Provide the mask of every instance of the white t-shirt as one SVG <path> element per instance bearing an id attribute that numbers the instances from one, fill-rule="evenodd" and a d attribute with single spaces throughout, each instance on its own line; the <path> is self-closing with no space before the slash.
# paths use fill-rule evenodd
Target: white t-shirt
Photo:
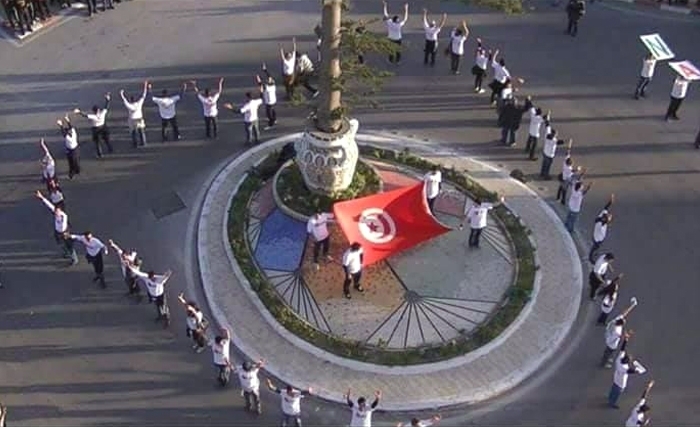
<path id="1" fill-rule="evenodd" d="M 513 97 L 513 88 L 511 87 L 504 87 L 501 92 L 501 98 L 503 101 L 514 98 Z"/>
<path id="2" fill-rule="evenodd" d="M 69 129 L 71 130 L 66 131 L 64 137 L 64 142 L 65 148 L 69 150 L 73 150 L 78 147 L 78 137 L 77 132 L 74 127 Z"/>
<path id="3" fill-rule="evenodd" d="M 108 110 L 106 109 L 100 109 L 95 113 L 91 114 L 87 114 L 86 116 L 92 127 L 100 127 L 105 125 L 106 117 Z"/>
<path id="4" fill-rule="evenodd" d="M 437 171 L 433 172 L 431 171 L 426 174 L 423 179 L 425 188 L 426 197 L 429 199 L 433 199 L 439 195 L 440 186 L 441 182 L 441 172 Z"/>
<path id="5" fill-rule="evenodd" d="M 617 294 L 616 292 L 611 295 L 606 295 L 603 299 L 601 303 L 601 310 L 602 312 L 607 314 L 611 313 L 613 309 L 617 299 Z"/>
<path id="6" fill-rule="evenodd" d="M 270 106 L 275 105 L 277 101 L 276 90 L 276 86 L 273 82 L 273 84 L 264 83 L 263 86 L 262 97 L 265 104 Z"/>
<path id="7" fill-rule="evenodd" d="M 294 75 L 296 60 L 296 52 L 292 52 L 290 59 L 284 58 L 283 59 L 282 67 L 283 69 L 283 75 L 288 76 Z"/>
<path id="8" fill-rule="evenodd" d="M 55 231 L 59 233 L 63 233 L 67 231 L 69 222 L 68 221 L 68 215 L 62 211 L 58 214 L 54 214 L 54 227 Z"/>
<path id="9" fill-rule="evenodd" d="M 556 152 L 558 140 L 556 137 L 552 138 L 546 137 L 544 142 L 543 149 L 543 153 L 546 157 L 553 158 L 556 156 Z"/>
<path id="10" fill-rule="evenodd" d="M 105 246 L 100 240 L 95 237 L 92 237 L 88 240 L 85 236 L 79 235 L 71 235 L 72 240 L 77 240 L 84 244 L 87 253 L 91 256 L 97 256 L 102 250 Z"/>
<path id="11" fill-rule="evenodd" d="M 259 393 L 259 389 L 260 383 L 258 375 L 259 369 L 255 368 L 249 371 L 245 371 L 242 366 L 239 366 L 237 370 L 238 375 L 241 387 L 244 391 L 249 392 Z"/>
<path id="12" fill-rule="evenodd" d="M 402 40 L 402 27 L 406 24 L 406 20 L 395 22 L 391 19 L 386 19 L 385 21 L 387 29 L 388 36 L 389 40 L 398 41 Z"/>
<path id="13" fill-rule="evenodd" d="M 593 268 L 593 272 L 598 275 L 602 277 L 606 274 L 609 266 L 609 261 L 605 260 L 605 254 L 603 254 L 599 256 L 599 257 L 596 261 Z"/>
<path id="14" fill-rule="evenodd" d="M 180 99 L 180 95 L 175 95 L 168 97 L 152 97 L 152 101 L 158 106 L 160 117 L 163 119 L 172 119 L 176 114 L 176 104 Z"/>
<path id="15" fill-rule="evenodd" d="M 221 93 L 217 93 L 206 97 L 198 93 L 198 98 L 202 105 L 203 109 L 203 113 L 204 117 L 217 117 L 218 113 L 218 108 L 217 103 Z"/>
<path id="16" fill-rule="evenodd" d="M 452 53 L 460 56 L 464 54 L 464 44 L 467 40 L 467 36 L 463 35 L 457 35 L 456 31 L 453 30 L 451 36 L 451 51 Z"/>
<path id="17" fill-rule="evenodd" d="M 529 135 L 534 137 L 539 138 L 541 130 L 541 127 L 544 121 L 544 118 L 536 113 L 536 108 L 531 107 L 529 112 L 530 116 Z"/>
<path id="18" fill-rule="evenodd" d="M 492 66 L 494 70 L 494 79 L 500 83 L 505 83 L 507 79 L 512 78 L 509 72 L 505 66 L 501 66 L 497 61 L 492 61 Z"/>
<path id="19" fill-rule="evenodd" d="M 632 410 L 627 420 L 626 419 L 625 427 L 637 427 L 645 425 L 646 421 L 646 416 L 644 412 L 639 412 L 639 409 L 646 403 L 646 399 L 642 398 L 638 403 Z"/>
<path id="20" fill-rule="evenodd" d="M 479 205 L 473 204 L 466 209 L 465 213 L 468 219 L 469 219 L 470 227 L 474 229 L 484 229 L 487 225 L 487 219 L 489 210 L 493 209 L 493 204 L 483 202 Z M 468 200 L 466 205 L 470 204 Z"/>
<path id="21" fill-rule="evenodd" d="M 676 78 L 673 85 L 671 95 L 673 97 L 679 99 L 685 98 L 687 92 L 689 81 L 685 79 L 680 78 Z"/>
<path id="22" fill-rule="evenodd" d="M 344 252 L 342 260 L 342 265 L 347 268 L 347 271 L 351 274 L 357 273 L 361 271 L 362 265 L 361 257 L 363 253 L 362 247 L 359 250 L 355 251 L 348 249 Z"/>
<path id="23" fill-rule="evenodd" d="M 593 240 L 596 242 L 601 242 L 606 238 L 608 224 L 601 221 L 596 221 L 594 227 L 593 236 Z"/>
<path id="24" fill-rule="evenodd" d="M 246 123 L 250 123 L 258 121 L 258 108 L 262 105 L 263 101 L 262 99 L 251 99 L 240 109 L 240 113 L 244 114 L 244 120 Z"/>
<path id="25" fill-rule="evenodd" d="M 424 23 L 425 39 L 428 41 L 438 41 L 438 36 L 441 30 L 441 28 L 437 26 L 430 26 L 424 19 Z"/>
<path id="26" fill-rule="evenodd" d="M 318 217 L 314 215 L 310 217 L 307 223 L 307 233 L 312 234 L 315 241 L 321 241 L 325 239 L 329 236 L 329 232 L 327 226 L 328 222 L 334 218 L 334 214 L 322 213 Z"/>
<path id="27" fill-rule="evenodd" d="M 615 322 L 621 318 L 621 315 L 612 320 L 606 325 L 605 336 L 605 342 L 607 347 L 611 349 L 617 349 L 622 338 L 623 334 L 623 325 L 615 325 Z"/>
<path id="28" fill-rule="evenodd" d="M 148 294 L 153 297 L 158 297 L 164 294 L 165 284 L 167 281 L 167 277 L 164 275 L 154 275 L 154 278 L 152 279 L 145 273 L 136 268 L 133 267 L 129 270 L 137 277 L 141 279 L 144 283 L 147 289 Z"/>
<path id="29" fill-rule="evenodd" d="M 613 380 L 615 384 L 623 390 L 626 388 L 627 383 L 629 376 L 629 372 L 631 367 L 629 363 L 623 363 L 622 360 L 626 353 L 625 351 L 621 351 L 618 355 L 616 360 L 614 376 Z M 633 371 L 639 373 L 640 371 L 635 367 Z"/>
<path id="30" fill-rule="evenodd" d="M 145 98 L 143 97 L 133 102 L 128 101 L 124 97 L 124 104 L 129 113 L 129 119 L 134 120 L 139 120 L 143 119 L 143 114 L 142 109 Z"/>
<path id="31" fill-rule="evenodd" d="M 212 343 L 213 359 L 213 363 L 216 365 L 227 365 L 230 360 L 229 355 L 230 343 L 230 339 L 223 339 L 219 345 L 215 342 Z"/>
<path id="32" fill-rule="evenodd" d="M 186 320 L 187 328 L 194 330 L 198 329 L 198 326 L 202 323 L 203 319 L 203 313 L 200 311 L 193 311 L 193 316 L 187 315 Z"/>
<path id="33" fill-rule="evenodd" d="M 644 59 L 642 68 L 641 73 L 641 77 L 650 78 L 652 78 L 655 70 L 656 61 L 658 60 L 654 59 Z"/>
<path id="34" fill-rule="evenodd" d="M 476 65 L 480 68 L 485 71 L 487 69 L 488 63 L 488 56 L 482 51 L 476 55 L 475 61 Z"/>
<path id="35" fill-rule="evenodd" d="M 359 405 L 355 405 L 351 408 L 352 414 L 350 427 L 371 427 L 372 415 L 374 411 L 371 407 L 366 405 L 362 411 L 358 406 Z"/>
<path id="36" fill-rule="evenodd" d="M 578 190 L 573 190 L 570 195 L 568 203 L 568 207 L 571 212 L 580 212 L 582 204 L 584 197 L 583 186 Z"/>
<path id="37" fill-rule="evenodd" d="M 48 179 L 46 180 L 53 178 L 55 175 L 55 160 L 50 155 L 46 155 L 42 160 L 42 174 L 43 178 Z"/>
<path id="38" fill-rule="evenodd" d="M 294 390 L 291 396 L 285 390 L 280 391 L 281 400 L 281 404 L 282 412 L 287 415 L 295 416 L 299 415 L 301 411 L 300 406 L 301 399 L 304 397 L 300 391 Z"/>
<path id="39" fill-rule="evenodd" d="M 58 189 L 55 191 L 53 191 L 49 193 L 49 198 L 54 205 L 55 205 L 63 201 L 64 201 L 64 197 L 63 193 L 59 190 Z"/>

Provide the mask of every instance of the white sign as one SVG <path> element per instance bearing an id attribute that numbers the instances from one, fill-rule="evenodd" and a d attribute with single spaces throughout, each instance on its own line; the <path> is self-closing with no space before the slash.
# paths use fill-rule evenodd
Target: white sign
<path id="1" fill-rule="evenodd" d="M 676 57 L 672 51 L 658 33 L 654 34 L 644 35 L 639 36 L 641 40 L 652 55 L 658 60 L 667 60 Z"/>
<path id="2" fill-rule="evenodd" d="M 688 80 L 700 80 L 700 70 L 689 61 L 687 60 L 685 61 L 673 62 L 669 62 L 669 66 L 675 70 L 679 74 L 683 77 Z"/>

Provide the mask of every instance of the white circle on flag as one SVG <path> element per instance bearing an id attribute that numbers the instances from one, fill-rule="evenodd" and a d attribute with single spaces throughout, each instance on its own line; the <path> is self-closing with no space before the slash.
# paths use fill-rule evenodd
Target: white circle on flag
<path id="1" fill-rule="evenodd" d="M 358 224 L 359 230 L 364 239 L 372 243 L 379 244 L 386 244 L 395 238 L 396 234 L 396 225 L 392 217 L 386 212 L 379 208 L 370 208 L 363 211 L 360 215 Z"/>

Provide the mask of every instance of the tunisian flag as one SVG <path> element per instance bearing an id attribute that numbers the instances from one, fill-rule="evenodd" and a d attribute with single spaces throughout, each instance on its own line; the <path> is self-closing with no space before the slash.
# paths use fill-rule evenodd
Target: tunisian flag
<path id="1" fill-rule="evenodd" d="M 438 222 L 429 211 L 423 190 L 424 184 L 421 182 L 414 185 L 357 199 L 334 203 L 333 208 L 336 220 L 350 243 L 356 242 L 362 245 L 364 256 L 364 266 L 370 265 L 399 252 L 451 230 Z"/>

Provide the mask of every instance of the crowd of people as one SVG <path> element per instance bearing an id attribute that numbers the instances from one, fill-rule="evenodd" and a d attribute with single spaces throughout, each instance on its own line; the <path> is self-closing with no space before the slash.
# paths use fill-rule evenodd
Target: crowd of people
<path id="1" fill-rule="evenodd" d="M 512 75 L 498 49 L 489 48 L 477 37 L 472 72 L 474 78 L 473 91 L 483 95 L 490 88 L 489 101 L 496 111 L 503 145 L 517 145 L 517 133 L 524 114 L 529 114 L 529 125 L 524 151 L 528 159 L 536 162 L 539 153 L 542 157 L 539 175 L 543 180 L 552 180 L 551 171 L 559 146 L 567 145 L 558 179 L 557 201 L 566 206 L 565 228 L 573 233 L 586 195 L 593 183 L 585 181 L 586 169 L 574 162 L 572 155 L 572 140 L 565 141 L 554 128 L 552 114 L 534 103 L 530 96 L 520 99 L 517 93 L 526 80 Z M 42 138 L 41 176 L 47 192 L 37 191 L 35 195 L 51 213 L 54 239 L 72 266 L 80 263 L 74 243 L 81 243 L 94 272 L 93 281 L 107 288 L 104 270 L 104 257 L 110 249 L 116 253 L 128 296 L 140 303 L 145 295 L 156 308 L 156 321 L 168 328 L 170 319 L 166 288 L 172 272 L 160 274 L 144 266 L 144 262 L 135 248 L 122 249 L 113 239 L 102 240 L 86 229 L 76 234 L 68 216 L 69 209 L 59 181 L 54 157 Z M 612 276 L 615 257 L 612 252 L 599 253 L 612 222 L 612 206 L 616 197 L 612 195 L 593 223 L 592 244 L 588 257 L 592 265 L 589 277 L 589 298 L 594 301 L 600 300 L 600 313 L 595 323 L 604 326 L 605 347 L 601 362 L 603 368 L 614 368 L 613 381 L 608 397 L 608 405 L 617 409 L 619 397 L 625 389 L 630 375 L 646 373 L 646 369 L 627 349 L 634 332 L 627 328 L 629 315 L 638 304 L 634 297 L 624 312 L 609 319 L 617 303 L 622 275 Z M 135 95 L 120 90 L 120 97 L 128 115 L 129 136 L 134 149 L 148 145 L 143 107 L 149 95 L 161 118 L 161 142 L 180 139 L 176 107 L 191 87 L 201 105 L 205 137 L 218 137 L 218 104 L 224 90 L 224 78 L 219 78 L 217 88 L 200 90 L 196 80 L 183 82 L 178 91 L 171 93 L 164 87 L 157 96 L 148 80 Z M 266 365 L 264 360 L 234 364 L 230 356 L 231 333 L 225 328 L 210 336 L 210 326 L 200 307 L 180 293 L 178 300 L 186 312 L 186 334 L 192 341 L 192 350 L 200 353 L 211 347 L 218 382 L 223 386 L 228 385 L 231 373 L 237 374 L 247 411 L 261 414 L 259 371 Z M 88 111 L 76 109 L 56 121 L 63 139 L 70 180 L 81 174 L 79 132 L 73 123 L 76 115 L 85 118 L 89 124 L 96 157 L 100 159 L 113 151 L 108 122 L 112 94 L 106 92 L 102 106 L 96 104 Z M 247 92 L 242 104 L 223 103 L 223 107 L 243 116 L 247 144 L 258 143 L 260 135 L 258 109 L 264 105 L 268 129 L 276 125 L 277 86 L 275 78 L 263 62 L 261 69 L 263 74 L 253 76 L 258 92 Z M 298 52 L 295 39 L 289 52 L 280 46 L 281 74 L 287 98 L 292 98 L 302 85 L 313 99 L 320 93 L 310 82 L 316 67 L 307 54 Z M 282 425 L 301 425 L 301 400 L 314 390 L 300 391 L 289 385 L 281 388 L 267 380 L 267 388 L 281 397 Z M 319 268 L 319 255 L 330 259 L 327 223 L 333 219 L 331 214 L 319 212 L 308 220 L 307 230 L 312 238 L 314 265 Z M 342 264 L 345 274 L 343 296 L 350 298 L 350 284 L 359 292 L 364 291 L 360 282 L 363 262 L 362 247 L 354 243 L 343 255 Z M 467 39 L 471 33 L 465 20 L 451 30 L 444 53 L 449 59 L 449 70 L 459 75 Z M 435 66 L 440 33 L 447 21 L 446 13 L 437 21 L 429 19 L 428 10 L 423 10 L 422 22 L 425 33 L 423 64 Z M 485 227 L 491 204 L 477 200 L 465 207 L 464 218 L 470 225 L 469 247 L 478 248 L 481 232 Z M 390 16 L 385 1 L 383 13 L 388 38 L 400 48 L 388 58 L 390 63 L 397 65 L 401 62 L 402 29 L 409 19 L 408 4 L 404 5 L 403 16 Z M 352 401 L 350 389 L 345 397 L 352 412 L 351 427 L 371 426 L 371 414 L 380 404 L 381 392 L 377 391 L 373 402 L 369 404 L 364 396 Z M 626 423 L 627 427 L 649 424 L 649 393 L 654 383 L 650 380 Z M 432 212 L 443 179 L 437 168 L 424 176 L 427 205 Z M 645 58 L 641 79 L 635 90 L 635 98 L 642 97 L 654 71 L 649 58 Z M 3 7 L 9 8 L 36 4 L 37 10 L 44 7 L 48 1 L 3 0 Z M 440 420 L 437 415 L 428 420 L 414 419 L 403 425 L 427 426 Z M 94 0 L 88 0 L 89 14 L 96 11 Z M 7 410 L 0 406 L 0 416 L 4 419 Z M 104 8 L 113 7 L 112 1 L 105 0 Z M 486 87 L 484 83 L 491 72 L 492 80 Z M 542 148 L 538 151 L 538 142 L 544 134 Z M 678 104 L 668 117 L 675 118 Z M 70 6 L 69 0 L 60 6 Z"/>

